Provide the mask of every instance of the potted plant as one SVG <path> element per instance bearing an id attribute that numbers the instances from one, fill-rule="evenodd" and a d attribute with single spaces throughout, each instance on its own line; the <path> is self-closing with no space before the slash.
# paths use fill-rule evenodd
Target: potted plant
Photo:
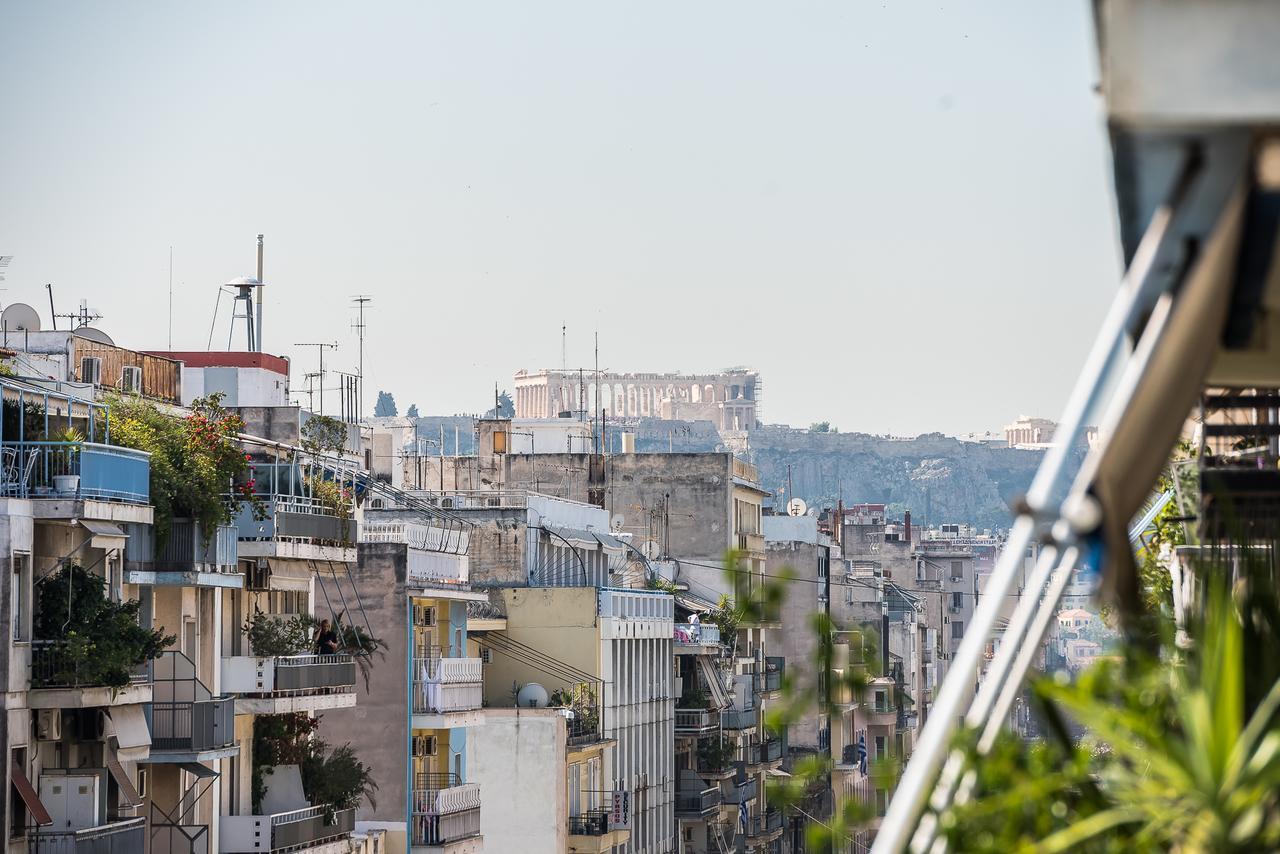
<path id="1" fill-rule="evenodd" d="M 60 496 L 74 496 L 79 493 L 80 475 L 73 472 L 76 456 L 85 437 L 78 429 L 69 427 L 55 434 L 54 465 L 52 480 L 55 493 Z"/>

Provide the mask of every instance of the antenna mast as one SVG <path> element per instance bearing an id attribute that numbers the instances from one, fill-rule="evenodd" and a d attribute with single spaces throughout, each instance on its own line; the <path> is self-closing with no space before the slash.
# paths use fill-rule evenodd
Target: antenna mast
<path id="1" fill-rule="evenodd" d="M 172 288 L 173 276 L 173 247 L 169 246 L 169 266 L 168 289 L 168 349 L 172 352 L 172 320 L 173 286 Z"/>
<path id="2" fill-rule="evenodd" d="M 338 343 L 314 342 L 295 343 L 295 346 L 304 347 L 317 347 L 319 358 L 319 369 L 318 373 L 319 383 L 319 414 L 324 415 L 324 378 L 325 374 L 324 361 L 324 353 L 326 349 L 336 350 L 338 347 Z"/>
<path id="3" fill-rule="evenodd" d="M 353 299 L 358 306 L 358 319 L 354 326 L 357 332 L 359 345 L 358 368 L 357 374 L 358 380 L 357 396 L 355 410 L 355 421 L 360 422 L 362 414 L 363 380 L 364 374 L 364 338 L 366 325 L 364 319 L 365 305 L 371 301 L 371 297 L 364 295 L 356 295 Z"/>
<path id="4" fill-rule="evenodd" d="M 256 273 L 258 292 L 256 327 L 256 351 L 263 352 L 263 309 L 264 295 L 263 262 L 264 234 L 259 233 L 257 237 L 257 266 Z"/>

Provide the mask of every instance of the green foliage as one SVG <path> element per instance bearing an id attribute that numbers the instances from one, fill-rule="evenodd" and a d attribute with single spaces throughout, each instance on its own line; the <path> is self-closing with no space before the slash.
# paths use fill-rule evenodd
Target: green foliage
<path id="1" fill-rule="evenodd" d="M 599 727 L 599 708 L 594 688 L 589 683 L 577 683 L 568 690 L 558 689 L 551 694 L 548 704 L 551 707 L 571 709 L 574 713 L 574 718 L 582 732 L 595 732 Z"/>
<path id="2" fill-rule="evenodd" d="M 698 766 L 711 771 L 719 771 L 724 769 L 736 759 L 737 751 L 735 741 L 731 738 L 720 736 L 700 740 L 698 744 Z"/>
<path id="3" fill-rule="evenodd" d="M 394 397 L 391 393 L 379 390 L 375 405 L 374 414 L 377 417 L 389 417 L 396 416 L 398 412 Z"/>
<path id="4" fill-rule="evenodd" d="M 381 659 L 385 658 L 385 651 L 388 646 L 386 642 L 372 635 L 365 629 L 346 621 L 346 611 L 339 613 L 335 622 L 340 640 L 340 649 L 352 653 L 368 692 L 373 663 L 373 654 Z"/>
<path id="5" fill-rule="evenodd" d="M 253 615 L 246 621 L 243 628 L 253 654 L 259 657 L 276 657 L 309 654 L 314 650 L 313 633 L 317 622 L 307 614 L 295 615 L 287 619 L 264 613 L 255 606 Z"/>
<path id="6" fill-rule="evenodd" d="M 690 685 L 686 687 L 680 700 L 679 704 L 679 708 L 684 709 L 706 709 L 710 708 L 710 698 L 706 691 L 700 687 L 693 684 L 693 680 L 689 680 Z"/>
<path id="7" fill-rule="evenodd" d="M 812 423 L 808 428 L 810 433 L 826 433 L 831 432 L 831 427 L 830 422 L 826 421 Z"/>
<path id="8" fill-rule="evenodd" d="M 413 418 L 420 418 L 418 408 L 415 404 L 411 404 L 408 408 L 406 413 L 406 417 Z"/>
<path id="9" fill-rule="evenodd" d="M 35 639 L 66 642 L 62 654 L 58 657 L 59 671 L 51 675 L 56 683 L 95 685 L 122 688 L 129 683 L 132 673 L 143 663 L 160 655 L 176 639 L 159 631 L 143 629 L 138 623 L 140 603 L 135 600 L 119 603 L 109 601 L 104 592 L 104 580 L 77 565 L 69 565 L 38 585 L 33 627 Z"/>
<path id="10" fill-rule="evenodd" d="M 320 475 L 312 475 L 308 480 L 308 484 L 312 497 L 335 516 L 342 519 L 349 519 L 352 511 L 352 498 L 351 489 Z"/>
<path id="11" fill-rule="evenodd" d="M 347 448 L 348 428 L 344 422 L 332 416 L 311 414 L 300 430 L 300 445 L 307 452 L 320 455 L 327 454 L 342 455 Z"/>
<path id="12" fill-rule="evenodd" d="M 316 735 L 321 720 L 304 713 L 257 716 L 254 721 L 253 766 L 251 795 L 255 812 L 260 811 L 263 797 L 270 782 L 270 768 L 277 765 L 294 765 L 299 766 L 304 792 L 312 804 L 329 807 L 332 820 L 332 810 L 353 808 L 363 799 L 376 809 L 374 797 L 378 787 L 370 768 L 359 761 L 348 744 L 329 752 L 327 743 Z"/>
<path id="13" fill-rule="evenodd" d="M 23 441 L 40 441 L 44 436 L 46 412 L 43 406 L 31 401 L 25 401 L 20 405 L 16 400 L 4 400 L 0 411 L 2 415 L 3 439 L 7 442 L 17 442 L 21 428 Z"/>
<path id="14" fill-rule="evenodd" d="M 514 418 L 515 414 L 514 404 L 512 399 L 508 392 L 504 391 L 499 395 L 497 407 L 489 409 L 484 416 L 486 418 Z"/>
<path id="15" fill-rule="evenodd" d="M 680 592 L 680 588 L 672 582 L 660 576 L 655 575 L 646 579 L 646 589 L 655 590 L 673 594 Z"/>
<path id="16" fill-rule="evenodd" d="M 254 483 L 248 455 L 241 450 L 236 439 L 244 425 L 241 418 L 221 407 L 221 393 L 192 401 L 190 414 L 185 418 L 172 417 L 140 397 L 113 397 L 110 404 L 110 430 L 113 444 L 150 452 L 151 503 L 154 507 L 157 548 L 164 548 L 172 518 L 191 518 L 199 522 L 207 545 L 219 526 L 230 523 L 242 505 L 249 503 L 258 519 L 266 516 L 260 499 L 253 494 Z"/>

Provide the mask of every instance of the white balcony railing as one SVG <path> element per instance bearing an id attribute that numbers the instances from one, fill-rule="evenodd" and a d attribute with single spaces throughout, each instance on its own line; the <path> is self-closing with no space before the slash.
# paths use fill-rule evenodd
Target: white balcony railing
<path id="1" fill-rule="evenodd" d="M 413 805 L 411 829 L 411 846 L 437 846 L 479 835 L 480 829 L 480 790 L 477 784 L 461 784 L 446 788 L 436 789 L 414 789 L 413 794 Z"/>
<path id="2" fill-rule="evenodd" d="M 631 619 L 673 620 L 674 615 L 674 600 L 669 594 L 653 591 L 625 590 L 613 588 L 602 588 L 599 592 L 599 616 Z"/>
<path id="3" fill-rule="evenodd" d="M 439 658 L 426 657 L 415 659 L 415 676 L 413 698 L 414 714 L 438 714 L 477 710 L 483 705 L 482 664 L 480 658 Z"/>
<path id="4" fill-rule="evenodd" d="M 361 542 L 376 543 L 380 542 L 405 544 L 412 548 L 430 552 L 465 553 L 469 534 L 464 530 L 451 530 L 421 523 L 397 521 L 370 521 L 362 526 L 360 537 Z"/>

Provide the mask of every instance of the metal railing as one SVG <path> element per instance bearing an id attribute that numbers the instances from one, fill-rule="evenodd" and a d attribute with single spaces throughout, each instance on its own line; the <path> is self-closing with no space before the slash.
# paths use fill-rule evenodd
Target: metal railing
<path id="1" fill-rule="evenodd" d="M 741 710 L 732 709 L 721 711 L 721 724 L 724 729 L 733 730 L 742 730 L 751 728 L 757 725 L 759 712 L 755 707 Z"/>
<path id="2" fill-rule="evenodd" d="M 99 687 L 103 684 L 81 675 L 81 660 L 72 656 L 69 642 L 65 640 L 32 640 L 31 645 L 31 684 L 32 688 Z M 150 681 L 148 661 L 131 669 L 130 681 L 135 684 L 144 684 Z"/>
<path id="3" fill-rule="evenodd" d="M 135 854 L 145 849 L 146 820 L 142 817 L 130 819 L 78 830 L 53 832 L 41 829 L 28 832 L 28 853 L 33 854 Z"/>
<path id="4" fill-rule="evenodd" d="M 266 518 L 256 519 L 252 506 L 242 505 L 234 521 L 240 540 L 260 540 L 287 539 L 323 543 L 356 544 L 358 523 L 351 517 L 343 517 L 331 506 L 311 497 L 288 495 L 262 495 Z"/>
<path id="5" fill-rule="evenodd" d="M 235 744 L 234 727 L 234 697 L 220 697 L 204 701 L 186 702 L 151 702 L 149 710 L 153 750 L 171 750 L 198 751 L 222 748 Z"/>
<path id="6" fill-rule="evenodd" d="M 360 533 L 360 541 L 368 543 L 382 542 L 404 544 L 412 548 L 432 552 L 452 554 L 464 554 L 469 546 L 469 529 L 458 527 L 444 527 L 415 522 L 395 521 L 369 521 L 364 524 Z"/>
<path id="7" fill-rule="evenodd" d="M 271 850 L 286 849 L 346 836 L 354 830 L 355 809 L 332 810 L 332 822 L 326 818 L 331 808 L 324 806 L 314 806 L 308 808 L 271 815 Z"/>
<path id="8" fill-rule="evenodd" d="M 724 797 L 724 803 L 737 804 L 748 802 L 757 798 L 759 793 L 758 779 L 752 775 L 743 782 L 733 785 Z"/>
<path id="9" fill-rule="evenodd" d="M 202 566 L 206 571 L 232 573 L 238 572 L 238 530 L 235 525 L 219 525 L 206 543 L 200 522 L 190 519 L 172 519 L 169 534 L 162 549 L 156 553 L 154 531 L 148 526 L 135 526 L 126 542 L 125 557 L 128 568 L 146 571 L 189 571 Z"/>
<path id="10" fill-rule="evenodd" d="M 675 809 L 676 814 L 680 815 L 705 814 L 719 807 L 723 800 L 722 792 L 718 786 L 714 786 L 698 791 L 692 791 L 677 789 Z"/>
<path id="11" fill-rule="evenodd" d="M 442 788 L 415 789 L 412 793 L 411 846 L 443 845 L 477 835 L 480 831 L 480 790 L 478 785 L 465 783 Z"/>
<path id="12" fill-rule="evenodd" d="M 274 658 L 275 675 L 274 686 L 276 691 L 309 691 L 325 688 L 354 688 L 356 680 L 356 667 L 353 656 L 348 654 L 282 656 Z"/>
<path id="13" fill-rule="evenodd" d="M 569 816 L 568 821 L 568 835 L 573 836 L 603 836 L 609 832 L 609 812 L 602 809 L 593 809 L 576 816 Z"/>
<path id="14" fill-rule="evenodd" d="M 675 709 L 675 732 L 680 733 L 695 733 L 715 729 L 719 718 L 719 712 L 705 709 Z"/>
<path id="15" fill-rule="evenodd" d="M 783 826 L 783 818 L 780 810 L 770 809 L 763 815 L 751 816 L 747 826 L 746 837 L 751 838 L 759 838 L 781 830 Z"/>
<path id="16" fill-rule="evenodd" d="M 150 453 L 132 449 L 89 442 L 5 441 L 0 448 L 0 492 L 9 496 L 38 497 L 89 498 L 143 504 L 149 503 L 150 471 Z"/>
<path id="17" fill-rule="evenodd" d="M 721 643 L 721 634 L 719 626 L 708 624 L 695 625 L 685 624 L 675 624 L 673 632 L 673 638 L 676 645 L 713 645 Z"/>

